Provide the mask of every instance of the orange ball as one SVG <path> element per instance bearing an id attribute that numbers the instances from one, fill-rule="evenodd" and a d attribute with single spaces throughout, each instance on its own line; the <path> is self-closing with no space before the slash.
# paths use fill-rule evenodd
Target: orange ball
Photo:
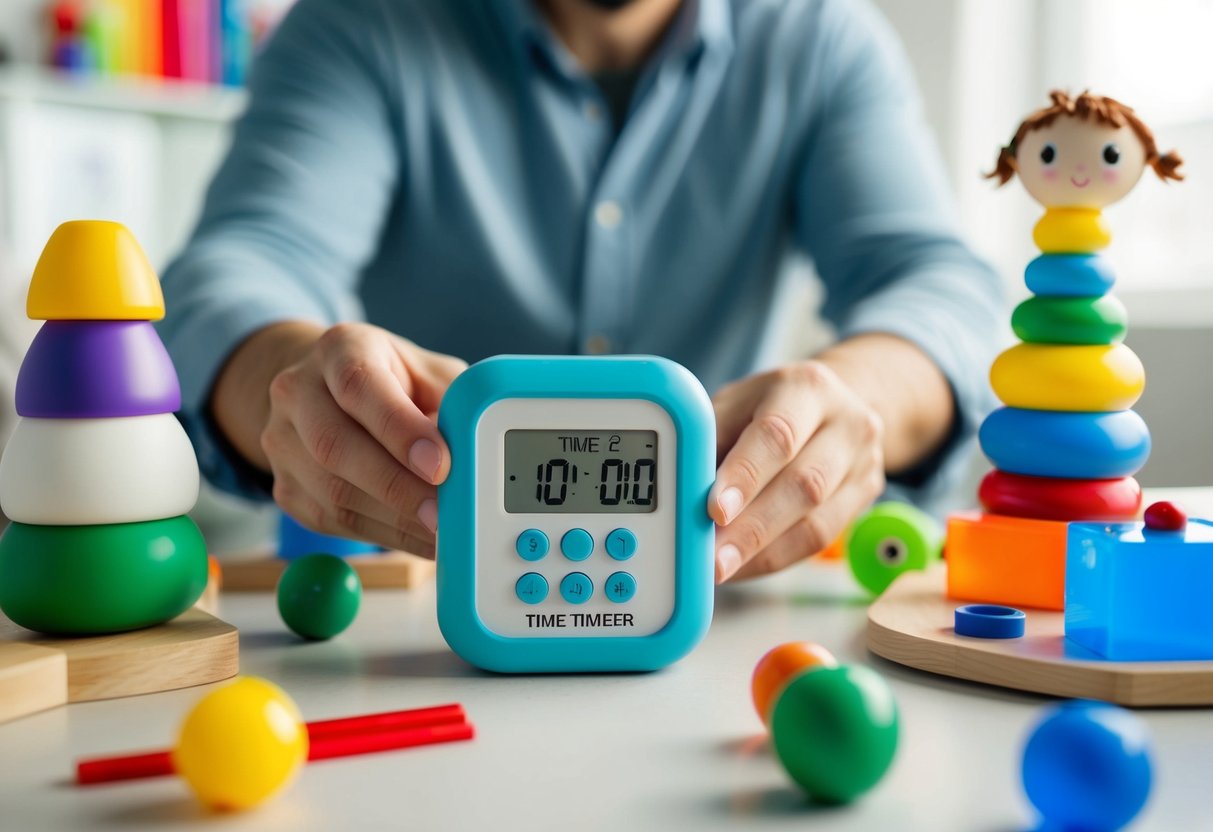
<path id="1" fill-rule="evenodd" d="M 768 651 L 757 663 L 752 677 L 751 688 L 754 705 L 761 720 L 766 723 L 773 705 L 780 692 L 793 678 L 810 669 L 838 666 L 838 662 L 828 650 L 815 643 L 803 641 L 784 643 Z"/>

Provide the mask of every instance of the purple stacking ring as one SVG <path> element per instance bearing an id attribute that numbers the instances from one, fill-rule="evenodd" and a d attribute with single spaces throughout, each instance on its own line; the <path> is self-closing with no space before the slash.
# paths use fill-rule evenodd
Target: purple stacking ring
<path id="1" fill-rule="evenodd" d="M 181 406 L 181 396 L 178 378 L 168 353 L 152 325 L 145 321 L 60 321 L 47 321 L 37 334 L 22 364 L 16 384 L 15 401 L 18 414 L 24 417 L 69 419 L 137 416 L 176 412 Z"/>

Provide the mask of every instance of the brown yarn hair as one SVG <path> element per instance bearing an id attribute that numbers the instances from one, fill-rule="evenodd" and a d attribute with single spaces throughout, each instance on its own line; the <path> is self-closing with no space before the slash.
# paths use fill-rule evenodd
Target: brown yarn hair
<path id="1" fill-rule="evenodd" d="M 1001 148 L 994 170 L 984 175 L 986 179 L 998 179 L 998 186 L 1005 185 L 1017 172 L 1016 152 L 1024 137 L 1031 131 L 1046 127 L 1062 116 L 1078 118 L 1085 121 L 1094 118 L 1096 123 L 1118 128 L 1128 125 L 1143 145 L 1146 162 L 1161 180 L 1183 180 L 1184 176 L 1178 170 L 1183 160 L 1174 150 L 1160 155 L 1152 132 L 1137 116 L 1132 108 L 1110 97 L 1094 95 L 1086 91 L 1073 98 L 1064 90 L 1052 90 L 1049 94 L 1052 104 L 1028 116 L 1019 126 L 1009 144 Z"/>

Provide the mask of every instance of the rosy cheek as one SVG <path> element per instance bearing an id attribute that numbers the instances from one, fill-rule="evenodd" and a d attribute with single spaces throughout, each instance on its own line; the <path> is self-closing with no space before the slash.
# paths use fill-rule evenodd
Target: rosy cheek
<path id="1" fill-rule="evenodd" d="M 1052 182 L 1056 181 L 1059 177 L 1059 171 L 1055 168 L 1044 168 L 1042 171 L 1042 178 L 1047 181 Z"/>
<path id="2" fill-rule="evenodd" d="M 1115 170 L 1107 169 L 1102 171 L 1101 178 L 1105 183 L 1114 184 L 1118 182 L 1120 177 L 1118 172 Z"/>

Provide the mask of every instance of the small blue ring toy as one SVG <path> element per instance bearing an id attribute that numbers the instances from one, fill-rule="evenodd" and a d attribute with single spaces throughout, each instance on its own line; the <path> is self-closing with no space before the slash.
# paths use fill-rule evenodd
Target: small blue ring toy
<path id="1" fill-rule="evenodd" d="M 1018 609 L 1006 606 L 986 604 L 974 604 L 957 607 L 955 611 L 955 634 L 972 637 L 994 639 L 1006 639 L 1022 637 L 1025 631 L 1026 614 Z"/>

